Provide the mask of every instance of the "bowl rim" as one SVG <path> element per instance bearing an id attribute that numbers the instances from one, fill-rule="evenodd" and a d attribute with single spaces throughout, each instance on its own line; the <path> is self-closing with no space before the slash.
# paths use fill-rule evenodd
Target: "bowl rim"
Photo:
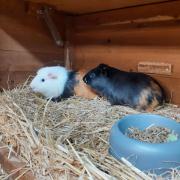
<path id="1" fill-rule="evenodd" d="M 177 122 L 171 118 L 170 118 L 156 114 L 148 113 L 141 113 L 137 114 L 130 114 L 123 117 L 116 122 L 113 126 L 111 130 L 111 133 L 114 128 L 116 131 L 121 137 L 122 138 L 128 142 L 126 143 L 134 143 L 131 145 L 142 145 L 152 147 L 150 148 L 161 147 L 161 149 L 164 145 L 164 148 L 168 146 L 169 148 L 169 145 L 178 146 L 178 144 L 180 148 L 180 138 L 179 136 L 177 141 L 168 142 L 158 143 L 152 143 L 139 140 L 132 138 L 131 138 L 126 135 L 120 130 L 119 129 L 119 123 L 126 120 L 128 118 L 134 117 L 137 116 L 154 116 L 163 118 L 169 121 L 174 124 L 178 125 L 180 129 L 180 123 Z"/>

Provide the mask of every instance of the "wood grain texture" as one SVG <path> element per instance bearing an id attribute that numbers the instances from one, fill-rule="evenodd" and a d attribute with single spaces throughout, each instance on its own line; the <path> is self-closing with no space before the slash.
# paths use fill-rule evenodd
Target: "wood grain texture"
<path id="1" fill-rule="evenodd" d="M 142 5 L 152 3 L 163 2 L 166 0 L 150 0 L 152 1 L 146 0 L 105 0 L 90 0 L 92 1 L 86 0 L 50 0 L 52 1 L 46 0 L 26 0 L 29 1 L 40 3 L 45 3 L 53 6 L 57 9 L 61 11 L 67 12 L 73 14 L 79 14 L 90 13 L 95 12 L 108 10 L 121 8 L 133 6 Z"/>
<path id="2" fill-rule="evenodd" d="M 149 73 L 154 74 L 158 74 L 171 75 L 172 73 L 172 65 L 169 63 L 164 63 L 160 62 L 162 63 L 152 62 L 154 63 L 150 62 L 139 62 L 138 65 L 138 69 L 137 67 L 138 72 Z"/>
<path id="3" fill-rule="evenodd" d="M 105 12 L 94 13 L 89 15 L 84 15 L 78 16 L 74 18 L 74 22 L 76 25 L 77 26 L 83 28 L 87 26 L 91 27 L 94 26 L 98 26 L 104 24 L 115 22 L 119 22 L 129 20 L 133 21 L 134 20 L 140 18 L 148 18 L 158 16 L 169 16 L 176 17 L 179 15 L 180 1 L 176 0 L 178 1 L 167 1 L 162 3 L 154 4 L 150 4 L 142 6 L 131 7 L 122 9 L 109 11 Z"/>
<path id="4" fill-rule="evenodd" d="M 34 72 L 39 68 L 43 66 L 50 65 L 64 65 L 64 48 L 56 45 L 42 17 L 36 13 L 38 7 L 37 7 L 32 4 L 27 9 L 26 5 L 28 5 L 23 1 L 13 0 L 2 0 L 0 8 L 1 13 L 0 16 L 0 58 L 1 62 L 0 69 L 0 87 L 7 88 L 7 81 L 11 84 L 8 86 L 12 88 L 19 83 L 23 83 L 27 79 L 30 74 L 34 75 Z M 58 12 L 52 11 L 51 14 L 54 20 L 55 24 L 57 24 L 58 30 L 64 39 L 64 32 L 65 28 L 64 23 L 64 16 Z"/>
<path id="5" fill-rule="evenodd" d="M 138 67 L 138 62 L 149 62 L 168 63 L 172 65 L 172 71 L 171 75 L 167 75 L 151 74 L 154 78 L 158 80 L 165 89 L 169 99 L 174 103 L 180 104 L 180 92 L 179 94 L 180 85 L 180 26 L 177 20 L 158 21 L 152 22 L 134 23 L 133 20 L 139 18 L 147 18 L 159 15 L 177 17 L 180 15 L 179 9 L 180 5 L 180 1 L 171 1 L 173 2 L 164 3 L 157 5 L 150 5 L 130 8 L 113 11 L 75 17 L 75 29 L 72 42 L 74 43 L 74 56 L 73 67 L 76 69 L 82 68 L 86 69 L 90 69 L 96 66 L 100 63 L 105 63 L 123 70 L 136 72 Z M 117 23 L 128 20 L 130 23 L 125 24 L 119 24 Z M 108 25 L 104 25 L 104 23 L 109 23 Z"/>

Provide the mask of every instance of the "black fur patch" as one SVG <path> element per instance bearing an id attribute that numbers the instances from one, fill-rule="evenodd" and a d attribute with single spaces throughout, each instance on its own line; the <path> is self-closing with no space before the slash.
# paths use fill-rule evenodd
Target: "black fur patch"
<path id="1" fill-rule="evenodd" d="M 135 108 L 139 108 L 143 110 L 146 109 L 157 102 L 157 103 L 161 104 L 165 98 L 161 87 L 153 79 L 153 78 L 147 75 L 142 73 L 130 72 L 121 71 L 121 70 L 111 67 L 105 64 L 100 64 L 100 65 L 88 72 L 83 78 L 84 82 L 102 96 L 106 97 L 109 102 L 113 105 L 126 105 Z"/>
<path id="2" fill-rule="evenodd" d="M 62 95 L 56 98 L 52 98 L 52 101 L 57 102 L 62 101 L 60 100 L 66 99 L 74 95 L 74 88 L 77 82 L 76 79 L 76 72 L 74 71 L 70 71 L 68 75 L 68 79 L 65 85 L 64 91 L 63 91 Z"/>

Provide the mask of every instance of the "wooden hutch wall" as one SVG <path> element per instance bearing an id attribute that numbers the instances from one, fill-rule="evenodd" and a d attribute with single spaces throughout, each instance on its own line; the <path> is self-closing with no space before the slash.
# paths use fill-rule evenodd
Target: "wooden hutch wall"
<path id="1" fill-rule="evenodd" d="M 1 61 L 0 72 L 0 83 L 1 87 L 7 87 L 7 84 L 12 87 L 19 83 L 24 81 L 29 75 L 34 73 L 39 67 L 51 64 L 63 64 L 70 60 L 74 69 L 79 69 L 83 68 L 88 69 L 94 67 L 100 63 L 106 63 L 126 71 L 137 71 L 137 66 L 140 61 L 155 62 L 172 63 L 172 75 L 150 74 L 154 77 L 164 86 L 172 102 L 180 105 L 180 18 L 180 0 L 164 1 L 166 0 L 153 1 L 157 3 L 148 4 L 140 5 L 139 0 L 132 2 L 136 2 L 135 6 L 99 12 L 96 13 L 96 6 L 89 8 L 84 4 L 90 1 L 78 1 L 83 7 L 76 5 L 76 9 L 68 6 L 65 0 L 56 8 L 56 1 L 38 0 L 28 0 L 24 1 L 14 0 L 2 0 L 0 8 L 0 57 Z M 55 43 L 43 19 L 36 14 L 36 9 L 39 4 L 33 2 L 44 2 L 53 6 L 53 1 L 56 9 L 70 13 L 71 15 L 63 14 L 54 10 L 52 14 L 54 20 L 63 39 L 68 38 L 64 47 L 58 47 Z M 97 6 L 102 10 L 100 4 Z M 128 1 L 130 4 L 132 1 Z"/>
<path id="2" fill-rule="evenodd" d="M 100 63 L 105 63 L 123 70 L 132 71 L 137 71 L 138 63 L 142 61 L 153 62 L 159 62 L 170 63 L 172 66 L 172 74 L 170 75 L 150 74 L 155 78 L 165 87 L 170 100 L 174 103 L 180 104 L 180 21 L 177 19 L 180 14 L 180 1 L 174 1 L 134 7 L 111 11 L 87 15 L 79 16 L 75 18 L 74 32 L 72 42 L 74 46 L 74 51 L 73 68 L 77 69 L 82 68 L 90 69 L 90 68 L 94 67 Z"/>
<path id="3" fill-rule="evenodd" d="M 1 0 L 0 11 L 0 63 L 1 61 L 0 70 L 0 86 L 4 88 L 10 87 L 11 88 L 18 84 L 23 82 L 31 75 L 41 66 L 54 63 L 51 61 L 55 60 L 60 64 L 64 64 L 64 51 L 62 47 L 58 47 L 55 43 L 42 17 L 38 16 L 35 10 L 36 6 L 28 6 L 24 1 L 14 0 Z M 60 15 L 56 11 L 56 15 L 54 12 L 54 18 L 59 25 L 58 27 L 61 34 L 63 37 L 64 29 L 64 16 Z"/>

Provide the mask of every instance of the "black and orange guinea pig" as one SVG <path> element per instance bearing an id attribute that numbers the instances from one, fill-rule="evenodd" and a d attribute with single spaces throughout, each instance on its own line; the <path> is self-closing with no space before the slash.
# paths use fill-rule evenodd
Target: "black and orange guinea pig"
<path id="1" fill-rule="evenodd" d="M 157 106 L 162 105 L 165 101 L 165 96 L 164 92 L 162 88 L 157 81 L 148 75 L 144 74 L 145 73 L 129 72 L 123 71 L 109 66 L 105 64 L 101 64 L 96 67 L 88 72 L 83 78 L 83 81 L 99 94 L 100 96 L 104 97 L 113 105 L 122 105 L 129 106 L 140 111 L 145 111 L 152 112 Z"/>

